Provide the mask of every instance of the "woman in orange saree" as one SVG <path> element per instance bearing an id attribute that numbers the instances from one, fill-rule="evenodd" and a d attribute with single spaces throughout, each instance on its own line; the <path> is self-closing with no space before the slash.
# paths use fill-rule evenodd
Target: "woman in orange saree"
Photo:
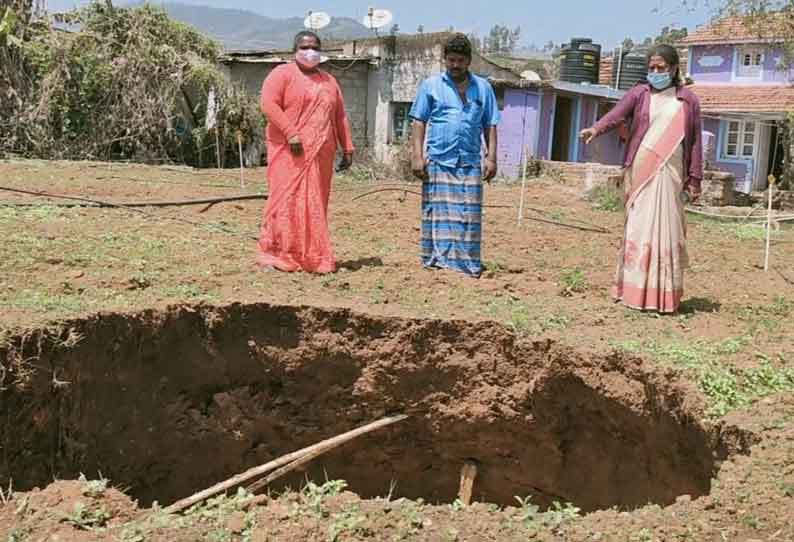
<path id="1" fill-rule="evenodd" d="M 313 32 L 300 32 L 295 39 L 296 61 L 274 69 L 264 81 L 261 94 L 261 107 L 268 120 L 267 135 L 269 197 L 265 208 L 257 250 L 257 264 L 264 269 L 326 273 L 335 271 L 336 263 L 328 229 L 328 206 L 337 146 L 342 147 L 344 155 L 338 169 L 346 169 L 351 165 L 354 148 L 341 90 L 334 77 L 318 68 L 320 40 Z"/>
<path id="2" fill-rule="evenodd" d="M 582 135 L 586 141 L 630 119 L 632 127 L 624 173 L 624 196 L 625 210 L 624 233 L 618 260 L 614 298 L 630 308 L 668 313 L 677 312 L 683 295 L 684 271 L 688 264 L 686 245 L 685 200 L 698 199 L 702 174 L 701 120 L 698 98 L 680 84 L 678 53 L 673 47 L 661 45 L 653 47 L 649 55 L 648 83 L 637 86 L 624 97 L 621 103 L 594 126 L 583 131 Z"/>

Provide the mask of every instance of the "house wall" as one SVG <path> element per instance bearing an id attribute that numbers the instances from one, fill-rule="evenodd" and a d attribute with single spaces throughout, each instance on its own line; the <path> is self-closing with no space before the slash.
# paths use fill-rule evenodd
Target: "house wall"
<path id="1" fill-rule="evenodd" d="M 521 174 L 522 147 L 529 144 L 530 156 L 543 160 L 548 159 L 553 129 L 556 105 L 556 93 L 548 91 L 505 89 L 505 107 L 502 113 L 502 122 L 498 129 L 499 141 L 499 161 L 500 173 L 509 178 L 518 178 Z M 575 162 L 592 162 L 608 165 L 622 165 L 624 148 L 615 131 L 597 138 L 589 145 L 574 142 L 572 137 L 578 138 L 578 132 L 572 133 L 571 146 L 571 156 Z M 573 131 L 580 130 L 593 124 L 598 114 L 600 99 L 595 97 L 577 96 L 574 100 L 574 113 L 578 112 L 578 120 L 569 129 Z"/>
<path id="2" fill-rule="evenodd" d="M 346 44 L 344 50 L 346 54 L 361 54 L 381 57 L 379 65 L 369 73 L 368 110 L 370 114 L 368 122 L 369 144 L 375 158 L 386 163 L 394 163 L 400 153 L 405 154 L 405 142 L 393 141 L 392 133 L 393 125 L 393 103 L 412 103 L 423 80 L 444 70 L 443 51 L 442 41 L 436 34 L 423 36 L 414 36 L 357 41 Z M 470 68 L 472 72 L 482 76 L 503 79 L 519 79 L 515 74 L 491 63 L 475 54 Z"/>
<path id="3" fill-rule="evenodd" d="M 698 84 L 707 83 L 725 83 L 730 82 L 733 69 L 734 55 L 734 46 L 697 46 L 691 48 L 689 70 L 692 77 Z"/>
<path id="4" fill-rule="evenodd" d="M 721 150 L 724 143 L 725 131 L 725 121 L 712 118 L 707 118 L 703 120 L 703 129 L 715 134 L 715 142 L 713 148 L 707 155 L 707 161 L 711 169 L 732 173 L 735 179 L 735 190 L 742 192 L 749 192 L 751 181 L 750 177 L 752 170 L 752 160 L 728 159 L 730 160 L 720 159 Z"/>
<path id="5" fill-rule="evenodd" d="M 362 61 L 352 64 L 348 62 L 322 64 L 322 68 L 327 71 L 336 78 L 342 91 L 346 109 L 351 125 L 354 143 L 358 147 L 365 147 L 367 143 L 367 131 L 368 127 L 367 118 L 369 63 Z M 230 80 L 234 83 L 240 83 L 251 96 L 260 96 L 263 81 L 278 64 L 266 63 L 233 63 L 225 65 L 225 70 Z"/>
<path id="6" fill-rule="evenodd" d="M 764 53 L 764 61 L 762 67 L 762 76 L 758 79 L 746 79 L 736 78 L 734 73 L 738 60 L 738 51 L 742 49 L 744 45 L 719 45 L 715 46 L 695 46 L 690 49 L 691 61 L 689 65 L 689 72 L 697 84 L 784 84 L 794 82 L 794 70 L 781 70 L 780 67 L 783 57 L 782 51 L 778 49 L 761 47 Z"/>
<path id="7" fill-rule="evenodd" d="M 539 92 L 519 89 L 505 89 L 505 106 L 502 112 L 502 121 L 498 128 L 498 155 L 500 174 L 510 178 L 518 178 L 522 172 L 522 149 L 528 145 L 528 156 L 537 157 L 539 136 L 541 97 Z"/>
<path id="8" fill-rule="evenodd" d="M 369 145 L 375 158 L 386 163 L 393 163 L 401 152 L 405 153 L 404 146 L 407 142 L 392 141 L 392 112 L 393 102 L 413 103 L 418 89 L 424 79 L 442 71 L 441 46 L 431 42 L 426 43 L 412 40 L 405 45 L 398 39 L 393 51 L 377 50 L 390 56 L 381 59 L 378 67 L 370 71 L 368 82 L 368 109 L 370 113 L 368 121 Z"/>

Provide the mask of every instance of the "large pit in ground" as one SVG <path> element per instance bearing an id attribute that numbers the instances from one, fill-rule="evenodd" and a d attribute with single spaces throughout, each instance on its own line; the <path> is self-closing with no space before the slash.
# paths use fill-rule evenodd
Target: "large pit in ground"
<path id="1" fill-rule="evenodd" d="M 295 488 L 304 480 L 343 479 L 363 497 L 392 495 L 450 503 L 457 494 L 461 464 L 470 459 L 479 463 L 474 499 L 501 504 L 515 504 L 514 496 L 532 495 L 538 505 L 567 500 L 586 510 L 670 503 L 683 494 L 698 496 L 707 493 L 718 462 L 726 454 L 721 435 L 698 422 L 699 400 L 693 390 L 673 377 L 657 373 L 638 360 L 614 355 L 601 357 L 582 354 L 548 343 L 518 342 L 513 334 L 497 324 L 380 318 L 342 311 L 262 305 L 185 308 L 131 315 L 103 315 L 70 323 L 58 337 L 42 331 L 11 339 L 0 353 L 4 366 L 4 391 L 0 392 L 0 481 L 13 478 L 15 488 L 25 489 L 61 478 L 102 474 L 144 503 L 169 503 L 245 469 L 392 413 L 407 412 L 411 419 L 358 440 L 314 461 L 309 469 L 282 482 Z M 66 339 L 70 329 L 83 337 L 76 345 Z"/>

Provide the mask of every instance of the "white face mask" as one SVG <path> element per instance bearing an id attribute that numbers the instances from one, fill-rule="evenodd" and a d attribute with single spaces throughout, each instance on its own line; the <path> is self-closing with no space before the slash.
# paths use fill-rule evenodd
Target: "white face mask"
<path id="1" fill-rule="evenodd" d="M 297 51 L 295 55 L 296 62 L 305 68 L 312 69 L 318 66 L 321 60 L 321 56 L 319 52 L 315 50 L 311 49 L 303 49 Z"/>

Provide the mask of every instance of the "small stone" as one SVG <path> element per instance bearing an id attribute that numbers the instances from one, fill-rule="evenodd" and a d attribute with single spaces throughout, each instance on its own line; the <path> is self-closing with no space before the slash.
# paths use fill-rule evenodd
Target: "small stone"
<path id="1" fill-rule="evenodd" d="M 676 498 L 676 503 L 683 504 L 691 502 L 691 496 L 686 494 L 685 495 L 681 495 Z"/>
<path id="2" fill-rule="evenodd" d="M 247 525 L 245 514 L 241 512 L 234 512 L 229 518 L 226 523 L 227 530 L 234 534 L 240 534 L 246 529 Z"/>

